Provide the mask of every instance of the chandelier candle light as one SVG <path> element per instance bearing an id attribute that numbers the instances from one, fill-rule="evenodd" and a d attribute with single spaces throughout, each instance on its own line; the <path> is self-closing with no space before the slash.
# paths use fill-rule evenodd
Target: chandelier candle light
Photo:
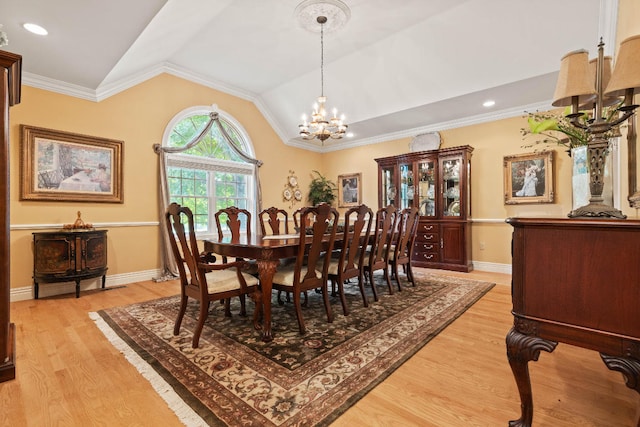
<path id="1" fill-rule="evenodd" d="M 344 114 L 339 119 L 337 116 L 337 109 L 333 108 L 332 117 L 328 119 L 325 104 L 327 99 L 324 95 L 324 57 L 323 52 L 324 26 L 327 22 L 327 17 L 323 16 L 318 16 L 317 21 L 321 28 L 320 32 L 321 36 L 321 95 L 317 98 L 317 102 L 313 107 L 313 111 L 311 115 L 311 121 L 307 123 L 307 116 L 303 115 L 303 123 L 299 125 L 299 133 L 302 138 L 306 140 L 317 138 L 323 143 L 327 138 L 340 139 L 345 135 L 348 126 L 344 123 Z"/>
<path id="2" fill-rule="evenodd" d="M 604 56 L 604 44 L 601 38 L 598 48 L 598 55 L 595 65 L 595 87 L 594 82 L 593 67 L 589 65 L 588 53 L 585 49 L 571 52 L 563 57 L 552 105 L 558 107 L 571 105 L 571 113 L 567 115 L 572 125 L 587 131 L 589 135 L 589 141 L 587 146 L 590 178 L 590 195 L 589 204 L 578 208 L 569 213 L 568 217 L 611 217 L 623 219 L 627 217 L 619 210 L 603 203 L 604 169 L 609 142 L 605 135 L 622 123 L 629 119 L 628 139 L 630 148 L 629 155 L 635 155 L 634 111 L 639 106 L 633 104 L 633 98 L 640 88 L 640 35 L 624 39 L 620 45 L 613 73 L 604 67 L 610 67 L 610 59 Z M 610 118 L 604 118 L 603 108 L 612 104 L 616 110 L 615 115 Z M 592 111 L 590 117 L 579 110 L 591 107 Z M 610 73 L 610 81 L 606 81 Z"/>

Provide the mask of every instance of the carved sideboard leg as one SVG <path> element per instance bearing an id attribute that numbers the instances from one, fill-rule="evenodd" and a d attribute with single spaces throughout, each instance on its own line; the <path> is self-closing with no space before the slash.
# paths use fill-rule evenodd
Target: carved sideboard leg
<path id="1" fill-rule="evenodd" d="M 552 352 L 558 343 L 533 336 L 526 335 L 512 328 L 506 336 L 507 352 L 508 359 L 519 391 L 521 402 L 521 417 L 517 420 L 513 420 L 509 421 L 509 427 L 530 427 L 532 423 L 533 411 L 533 403 L 529 371 L 528 368 L 528 362 L 532 360 L 537 361 L 541 350 Z"/>
<path id="2" fill-rule="evenodd" d="M 624 376 L 627 387 L 633 389 L 640 394 L 640 360 L 629 358 L 611 356 L 600 353 L 600 355 L 604 363 L 611 370 L 621 372 Z M 640 416 L 637 421 L 637 426 L 640 427 Z"/>

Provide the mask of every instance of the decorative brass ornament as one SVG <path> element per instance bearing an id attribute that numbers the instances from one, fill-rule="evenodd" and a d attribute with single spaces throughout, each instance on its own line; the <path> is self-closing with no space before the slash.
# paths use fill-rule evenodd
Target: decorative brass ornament
<path id="1" fill-rule="evenodd" d="M 289 208 L 292 209 L 295 203 L 302 201 L 302 193 L 299 187 L 298 182 L 297 176 L 293 170 L 289 170 L 289 175 L 284 186 L 283 195 L 283 201 L 290 202 Z"/>

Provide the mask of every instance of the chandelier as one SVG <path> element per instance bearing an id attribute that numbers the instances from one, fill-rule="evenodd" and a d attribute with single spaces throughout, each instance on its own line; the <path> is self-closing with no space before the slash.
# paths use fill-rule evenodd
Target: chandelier
<path id="1" fill-rule="evenodd" d="M 323 143 L 329 138 L 336 139 L 341 139 L 345 134 L 348 126 L 344 121 L 344 115 L 338 118 L 337 113 L 337 109 L 333 108 L 331 117 L 327 117 L 327 113 L 325 105 L 327 99 L 324 95 L 324 26 L 327 22 L 327 16 L 317 16 L 316 21 L 320 24 L 321 44 L 321 90 L 321 94 L 317 99 L 317 103 L 314 104 L 311 116 L 311 121 L 307 122 L 307 115 L 302 116 L 303 123 L 299 125 L 299 133 L 302 138 L 306 140 L 311 140 L 316 138 Z"/>
<path id="2" fill-rule="evenodd" d="M 573 126 L 586 130 L 589 135 L 587 150 L 590 179 L 589 185 L 590 195 L 589 203 L 570 212 L 568 217 L 602 217 L 627 218 L 619 209 L 603 204 L 604 175 L 605 163 L 609 146 L 607 134 L 629 119 L 627 136 L 631 153 L 631 149 L 635 150 L 634 110 L 639 106 L 632 103 L 634 95 L 640 88 L 640 36 L 633 36 L 621 42 L 614 68 L 612 73 L 610 58 L 604 56 L 604 43 L 600 40 L 597 59 L 590 61 L 595 67 L 590 66 L 587 50 L 580 50 L 571 52 L 563 57 L 552 105 L 557 107 L 564 106 L 571 106 L 571 113 L 567 115 Z M 585 109 L 590 109 L 591 113 L 585 115 Z M 605 114 L 605 107 L 610 110 Z"/>

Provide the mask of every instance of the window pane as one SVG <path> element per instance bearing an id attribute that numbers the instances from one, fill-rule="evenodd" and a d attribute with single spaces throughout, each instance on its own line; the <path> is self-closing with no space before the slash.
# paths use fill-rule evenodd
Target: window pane
<path id="1" fill-rule="evenodd" d="M 182 194 L 181 184 L 181 180 L 178 178 L 168 178 L 168 180 L 169 194 L 173 195 Z"/>
<path id="2" fill-rule="evenodd" d="M 247 187 L 245 182 L 244 181 L 242 182 L 238 182 L 237 187 L 237 196 L 239 197 L 246 198 L 247 196 Z"/>
<path id="3" fill-rule="evenodd" d="M 193 211 L 191 212 L 195 212 L 195 207 L 196 203 L 195 202 L 195 198 L 189 197 L 183 197 L 184 205 L 188 207 Z"/>
<path id="4" fill-rule="evenodd" d="M 195 195 L 194 181 L 190 180 L 184 179 L 182 181 L 182 191 L 183 195 L 187 195 L 191 196 Z"/>
<path id="5" fill-rule="evenodd" d="M 209 229 L 208 220 L 208 216 L 206 215 L 198 215 L 194 216 L 194 227 L 196 231 L 197 232 L 207 232 Z"/>
<path id="6" fill-rule="evenodd" d="M 199 180 L 195 182 L 195 190 L 194 194 L 197 196 L 204 196 L 206 197 L 208 193 L 208 188 L 206 180 Z"/>
<path id="7" fill-rule="evenodd" d="M 195 200 L 196 205 L 196 210 L 195 212 L 199 214 L 207 215 L 208 211 L 208 200 L 204 198 L 199 198 Z"/>

